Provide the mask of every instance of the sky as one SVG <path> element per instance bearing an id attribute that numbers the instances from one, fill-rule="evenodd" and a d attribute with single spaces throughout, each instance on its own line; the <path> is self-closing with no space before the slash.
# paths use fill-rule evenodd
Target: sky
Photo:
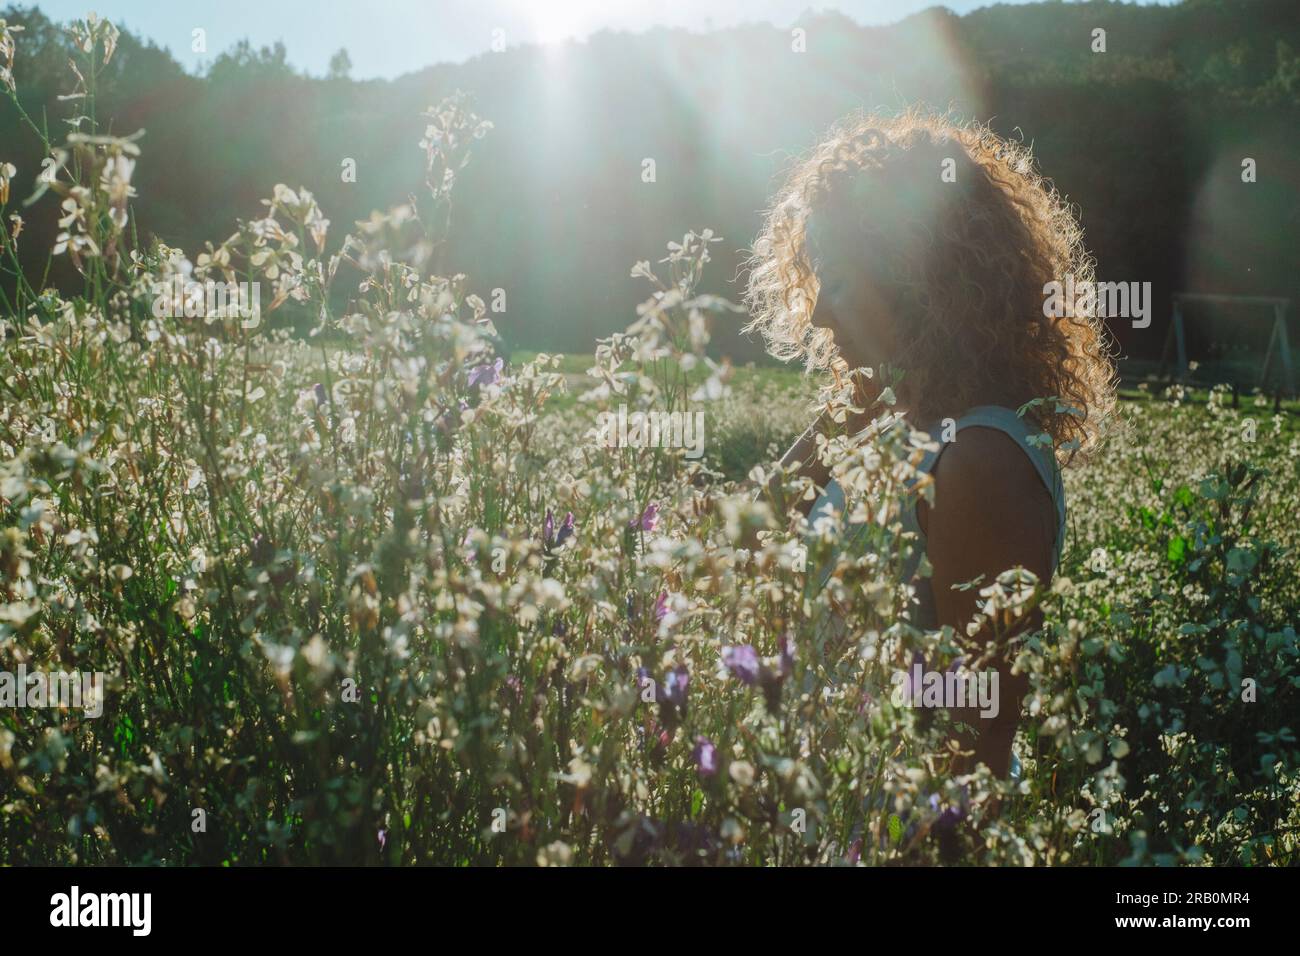
<path id="1" fill-rule="evenodd" d="M 169 50 L 185 67 L 198 72 L 219 53 L 245 37 L 257 48 L 283 40 L 292 66 L 316 76 L 324 73 L 334 51 L 346 47 L 352 64 L 353 79 L 390 78 L 438 63 L 464 61 L 492 49 L 494 44 L 557 43 L 580 41 L 601 28 L 637 32 L 659 25 L 705 31 L 755 21 L 787 26 L 808 9 L 834 9 L 865 25 L 887 24 L 937 4 L 938 0 L 619 0 L 42 0 L 33 4 L 57 22 L 84 16 L 90 9 Z M 988 4 L 987 0 L 946 0 L 943 5 L 960 14 Z M 201 28 L 206 34 L 206 54 L 192 52 L 194 30 Z"/>

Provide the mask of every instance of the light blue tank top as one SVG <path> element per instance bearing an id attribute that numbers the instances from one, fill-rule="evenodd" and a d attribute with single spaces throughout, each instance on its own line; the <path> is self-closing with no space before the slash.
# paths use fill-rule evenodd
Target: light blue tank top
<path id="1" fill-rule="evenodd" d="M 1011 437 L 1029 458 L 1052 499 L 1058 519 L 1051 569 L 1054 574 L 1062 553 L 1066 527 L 1066 507 L 1064 489 L 1058 464 L 1051 449 L 1030 441 L 1038 432 L 1013 410 L 1004 406 L 984 405 L 971 408 L 948 428 L 955 439 L 962 429 L 973 426 L 997 429 Z M 918 523 L 913 502 L 902 510 L 903 529 L 916 534 L 918 543 L 905 568 L 906 577 L 912 580 L 919 605 L 913 617 L 914 625 L 924 629 L 937 629 L 938 625 L 930 577 L 917 577 L 921 556 L 925 552 L 926 538 Z M 925 430 L 938 448 L 927 452 L 918 466 L 918 472 L 929 474 L 946 445 L 943 440 L 945 424 L 941 421 Z M 833 478 L 810 512 L 810 520 L 816 517 L 820 510 L 829 506 L 840 512 L 844 510 L 844 493 Z M 845 548 L 852 548 L 857 540 L 856 528 L 850 526 L 845 533 Z M 834 565 L 833 558 L 821 570 L 818 587 L 824 586 Z"/>

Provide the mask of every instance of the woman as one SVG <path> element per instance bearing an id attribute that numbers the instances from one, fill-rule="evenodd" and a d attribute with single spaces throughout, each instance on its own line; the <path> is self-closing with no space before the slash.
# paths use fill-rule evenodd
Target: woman
<path id="1" fill-rule="evenodd" d="M 1061 198 L 1035 170 L 1028 151 L 980 126 L 954 124 L 942 116 L 914 111 L 900 117 L 858 116 L 840 123 L 792 172 L 768 211 L 751 266 L 747 298 L 752 317 L 749 328 L 762 333 L 772 354 L 857 382 L 859 405 L 871 411 L 877 391 L 862 370 L 887 366 L 903 374 L 895 389 L 898 409 L 912 427 L 929 432 L 939 447 L 920 464 L 934 479 L 933 506 L 920 499 L 903 520 L 922 542 L 908 575 L 914 574 L 923 549 L 932 569 L 930 578 L 915 578 L 918 606 L 912 619 L 924 628 L 950 625 L 960 633 L 977 612 L 978 589 L 953 589 L 978 577 L 988 584 L 1007 568 L 1022 567 L 1049 583 L 1064 545 L 1065 503 L 1058 465 L 1089 449 L 1113 404 L 1114 375 L 1103 325 L 1094 315 L 1053 316 L 1044 308 L 1046 284 L 1073 275 L 1076 282 L 1092 280 L 1092 264 L 1083 248 L 1080 227 Z M 996 656 L 1001 701 L 997 717 L 981 721 L 972 759 L 1005 777 L 1026 683 Z M 828 424 L 819 419 L 782 459 L 810 476 L 822 494 L 805 514 L 844 507 L 844 496 L 816 454 L 815 434 Z M 1030 439 L 1044 432 L 1056 451 Z M 1020 417 L 1016 411 L 1036 398 L 1041 400 Z"/>

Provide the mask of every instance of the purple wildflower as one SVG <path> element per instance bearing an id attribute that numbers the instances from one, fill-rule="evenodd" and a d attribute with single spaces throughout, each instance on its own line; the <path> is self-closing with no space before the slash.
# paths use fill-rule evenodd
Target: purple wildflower
<path id="1" fill-rule="evenodd" d="M 951 863 L 959 860 L 961 853 L 958 824 L 966 818 L 966 811 L 962 805 L 946 807 L 939 815 L 933 826 L 933 830 L 938 842 L 941 860 Z"/>
<path id="2" fill-rule="evenodd" d="M 568 512 L 555 538 L 555 546 L 560 547 L 570 538 L 576 534 L 576 529 L 574 516 L 572 512 Z"/>
<path id="3" fill-rule="evenodd" d="M 657 528 L 659 505 L 654 502 L 650 502 L 637 520 L 635 519 L 629 523 L 629 527 L 635 528 L 639 526 L 640 530 L 647 533 L 653 532 Z"/>
<path id="4" fill-rule="evenodd" d="M 560 547 L 570 538 L 576 534 L 576 527 L 572 511 L 567 513 L 557 533 L 553 512 L 548 507 L 545 517 L 543 531 L 543 544 L 547 551 Z"/>
<path id="5" fill-rule="evenodd" d="M 664 681 L 664 701 L 679 709 L 684 710 L 686 703 L 687 688 L 689 681 L 689 673 L 686 665 L 681 665 L 667 672 Z"/>
<path id="6" fill-rule="evenodd" d="M 661 621 L 668 615 L 668 601 L 669 595 L 667 591 L 662 591 L 655 603 L 654 610 L 654 618 L 656 622 Z"/>
<path id="7" fill-rule="evenodd" d="M 377 834 L 378 841 L 381 852 L 386 848 L 387 833 L 386 829 L 381 828 Z"/>
<path id="8" fill-rule="evenodd" d="M 950 829 L 965 818 L 966 814 L 964 808 L 960 806 L 949 806 L 940 813 L 936 826 L 940 829 Z"/>
<path id="9" fill-rule="evenodd" d="M 761 663 L 756 649 L 749 644 L 724 647 L 722 654 L 724 665 L 733 675 L 747 685 L 752 685 L 758 682 L 761 669 Z"/>
<path id="10" fill-rule="evenodd" d="M 858 837 L 850 847 L 846 860 L 848 863 L 856 865 L 860 859 L 862 847 L 862 838 Z"/>
<path id="11" fill-rule="evenodd" d="M 701 778 L 707 778 L 715 776 L 718 770 L 718 760 L 716 747 L 712 741 L 703 736 L 697 736 L 693 755 L 697 768 L 697 772 Z"/>
<path id="12" fill-rule="evenodd" d="M 942 807 L 942 800 L 938 793 L 929 794 L 927 802 L 931 812 L 937 815 L 930 828 L 939 845 L 940 858 L 946 862 L 956 862 L 960 856 L 960 843 L 958 826 L 967 816 L 966 804 L 968 797 L 964 786 L 957 803 Z M 915 822 L 909 829 L 909 836 L 917 828 Z"/>
<path id="13" fill-rule="evenodd" d="M 314 388 L 313 389 L 316 403 L 318 407 L 325 404 L 327 400 L 326 392 L 324 386 L 319 382 L 314 384 Z"/>
<path id="14" fill-rule="evenodd" d="M 468 378 L 468 385 L 472 387 L 477 384 L 484 385 L 496 384 L 500 379 L 504 366 L 503 359 L 498 357 L 494 363 L 478 365 L 470 370 Z"/>
<path id="15" fill-rule="evenodd" d="M 689 672 L 685 665 L 680 665 L 667 672 L 663 680 L 662 693 L 658 695 L 659 711 L 659 719 L 668 731 L 674 731 L 685 720 L 687 713 L 687 692 L 689 681 Z M 637 672 L 643 689 L 650 676 L 648 670 L 642 666 Z"/>

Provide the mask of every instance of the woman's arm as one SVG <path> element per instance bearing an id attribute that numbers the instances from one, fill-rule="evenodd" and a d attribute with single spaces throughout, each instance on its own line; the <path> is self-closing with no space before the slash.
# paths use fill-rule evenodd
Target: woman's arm
<path id="1" fill-rule="evenodd" d="M 818 432 L 825 430 L 827 415 L 824 411 L 796 441 L 780 460 L 780 464 L 787 470 L 794 468 L 798 473 L 810 477 L 817 488 L 824 488 L 829 479 L 829 470 L 818 454 L 816 439 Z M 772 497 L 779 515 L 789 513 L 790 507 L 797 508 L 806 518 L 814 502 L 810 500 L 801 500 L 790 504 L 785 499 L 780 475 L 774 475 L 768 482 L 767 491 Z"/>
<path id="2" fill-rule="evenodd" d="M 978 589 L 956 590 L 952 587 L 982 576 L 981 587 L 991 584 L 1001 572 L 1018 565 L 1031 571 L 1043 582 L 1050 580 L 1057 522 L 1053 501 L 1023 449 L 1011 437 L 996 429 L 973 427 L 961 430 L 959 438 L 944 449 L 932 473 L 935 483 L 933 507 L 918 503 L 918 520 L 926 535 L 936 609 L 939 625 L 950 625 L 961 635 L 977 611 Z M 980 761 L 1001 777 L 1008 773 L 1011 748 L 1027 683 L 1024 675 L 1013 676 L 1006 656 L 998 654 L 991 665 L 999 672 L 999 709 L 995 718 L 979 718 L 978 709 L 967 709 L 958 716 L 977 728 L 973 760 L 956 770 L 967 770 Z M 1013 634 L 1039 626 L 1041 614 L 1036 611 L 1018 625 Z M 994 636 L 987 626 L 974 639 L 986 644 Z M 963 741 L 968 750 L 972 741 Z"/>
<path id="3" fill-rule="evenodd" d="M 824 409 L 779 461 L 788 470 L 795 465 L 798 473 L 811 478 L 816 488 L 823 490 L 830 480 L 829 469 L 819 456 L 816 438 L 819 433 L 827 435 L 835 434 L 837 428 L 854 434 L 867 427 L 877 409 L 873 408 L 881 390 L 876 381 L 861 374 L 854 374 L 855 400 L 863 412 L 848 417 L 845 425 L 837 426 L 832 422 L 830 411 Z M 767 491 L 773 498 L 779 513 L 789 513 L 790 504 L 785 501 L 780 482 L 775 476 L 768 482 Z M 814 500 L 801 500 L 792 504 L 807 518 Z"/>

